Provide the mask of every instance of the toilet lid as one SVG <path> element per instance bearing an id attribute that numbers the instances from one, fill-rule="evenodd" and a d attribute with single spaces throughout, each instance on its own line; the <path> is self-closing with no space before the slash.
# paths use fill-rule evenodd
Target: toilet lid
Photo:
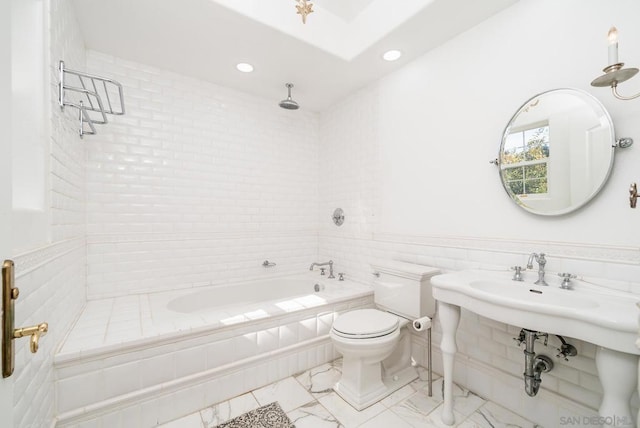
<path id="1" fill-rule="evenodd" d="M 339 316 L 333 323 L 333 329 L 335 333 L 342 337 L 359 338 L 363 339 L 383 336 L 391 333 L 397 329 L 399 324 L 398 316 L 374 309 L 362 309 L 348 312 Z"/>

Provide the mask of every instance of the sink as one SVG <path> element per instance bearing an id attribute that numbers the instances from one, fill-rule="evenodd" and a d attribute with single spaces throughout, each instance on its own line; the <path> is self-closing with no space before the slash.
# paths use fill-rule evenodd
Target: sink
<path id="1" fill-rule="evenodd" d="M 599 412 L 600 416 L 607 418 L 621 418 L 629 421 L 633 420 L 629 404 L 637 379 L 639 349 L 636 345 L 638 326 L 637 303 L 640 299 L 638 295 L 604 289 L 579 281 L 574 281 L 572 290 L 561 289 L 559 279 L 548 286 L 539 286 L 531 282 L 511 281 L 509 272 L 469 270 L 435 276 L 431 280 L 433 297 L 438 301 L 438 315 L 442 330 L 441 348 L 443 361 L 444 401 L 441 419 L 447 425 L 453 425 L 455 421 L 452 390 L 454 358 L 457 351 L 456 334 L 462 308 L 494 320 L 525 329 L 578 339 L 597 345 L 595 359 L 601 385 L 603 389 L 603 397 Z M 552 282 L 552 278 L 549 274 L 547 281 Z"/>
<path id="2" fill-rule="evenodd" d="M 498 295 L 501 299 L 513 299 L 516 301 L 533 306 L 544 307 L 542 306 L 570 309 L 586 309 L 598 307 L 599 303 L 593 296 L 586 296 L 576 293 L 571 290 L 564 290 L 547 286 L 538 286 L 522 282 L 510 281 L 505 285 L 505 281 L 495 281 L 481 280 L 469 282 L 471 288 L 487 294 L 487 297 L 493 298 Z"/>
<path id="3" fill-rule="evenodd" d="M 463 307 L 480 315 L 518 327 L 572 337 L 622 352 L 639 354 L 640 350 L 635 345 L 638 332 L 638 317 L 636 302 L 640 300 L 640 296 L 625 293 L 609 291 L 579 281 L 573 281 L 574 290 L 561 289 L 559 277 L 556 283 L 551 283 L 554 278 L 548 274 L 549 286 L 539 286 L 530 281 L 511 281 L 509 271 L 501 272 L 474 270 L 467 270 L 432 277 L 433 295 L 437 300 Z"/>

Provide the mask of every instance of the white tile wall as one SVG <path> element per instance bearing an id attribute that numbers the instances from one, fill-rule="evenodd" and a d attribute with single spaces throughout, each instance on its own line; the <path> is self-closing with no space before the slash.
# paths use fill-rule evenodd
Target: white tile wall
<path id="1" fill-rule="evenodd" d="M 88 159 L 87 163 L 88 290 L 90 298 L 219 283 L 263 275 L 262 260 L 268 259 L 278 263 L 269 273 L 298 272 L 316 258 L 317 247 L 318 119 L 316 114 L 301 110 L 293 112 L 280 109 L 277 103 L 145 65 L 88 51 L 88 69 L 120 81 L 124 86 L 127 114 L 100 128 L 98 135 L 87 139 Z"/>
<path id="2" fill-rule="evenodd" d="M 45 3 L 50 10 L 50 54 L 51 62 L 46 72 L 51 73 L 51 138 L 49 162 L 52 239 L 52 244 L 13 257 L 16 264 L 16 283 L 21 292 L 16 304 L 16 327 L 33 325 L 45 321 L 49 323 L 49 331 L 40 341 L 40 347 L 36 355 L 29 352 L 28 339 L 16 340 L 16 366 L 14 374 L 14 421 L 17 427 L 47 427 L 52 423 L 55 413 L 55 394 L 53 382 L 53 356 L 85 302 L 86 280 L 85 199 L 85 146 L 76 133 L 76 114 L 71 111 L 60 112 L 57 102 L 58 61 L 62 59 L 72 68 L 83 68 L 85 61 L 84 45 L 70 0 L 57 0 Z"/>

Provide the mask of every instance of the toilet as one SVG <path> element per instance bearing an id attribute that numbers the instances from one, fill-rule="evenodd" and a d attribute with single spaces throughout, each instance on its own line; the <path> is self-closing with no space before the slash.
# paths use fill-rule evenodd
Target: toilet
<path id="1" fill-rule="evenodd" d="M 417 370 L 412 366 L 410 329 L 412 320 L 425 316 L 433 317 L 435 310 L 435 300 L 432 296 L 430 278 L 440 273 L 438 269 L 426 266 L 396 261 L 372 263 L 375 309 L 363 309 L 346 312 L 335 319 L 330 334 L 331 339 L 336 349 L 343 357 L 343 365 L 341 378 L 334 387 L 335 392 L 356 409 L 361 410 L 372 405 L 417 378 Z"/>

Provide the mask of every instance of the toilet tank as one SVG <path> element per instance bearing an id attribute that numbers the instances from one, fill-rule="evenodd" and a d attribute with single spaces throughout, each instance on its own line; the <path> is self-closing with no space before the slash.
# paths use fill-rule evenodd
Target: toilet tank
<path id="1" fill-rule="evenodd" d="M 432 294 L 431 278 L 440 273 L 439 269 L 427 266 L 397 261 L 384 261 L 371 264 L 375 276 L 373 282 L 375 303 L 381 309 L 412 319 L 424 316 L 434 317 L 435 312 L 435 300 Z"/>

